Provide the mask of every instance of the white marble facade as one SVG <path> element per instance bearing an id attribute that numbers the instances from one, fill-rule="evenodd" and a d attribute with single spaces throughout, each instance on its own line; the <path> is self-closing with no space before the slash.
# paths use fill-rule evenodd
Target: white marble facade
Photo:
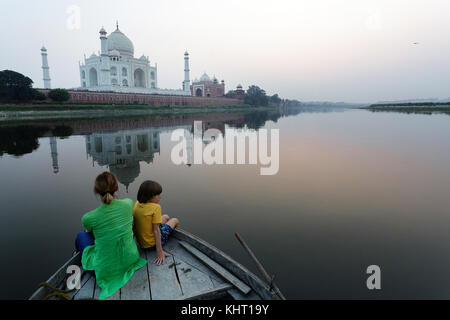
<path id="1" fill-rule="evenodd" d="M 189 74 L 185 75 L 185 82 L 184 86 L 189 88 L 189 91 L 181 89 L 176 90 L 162 89 L 158 88 L 158 70 L 157 65 L 151 65 L 149 57 L 143 55 L 139 58 L 134 58 L 134 46 L 131 40 L 123 33 L 119 29 L 118 23 L 116 30 L 107 36 L 107 31 L 103 28 L 100 31 L 101 50 L 98 55 L 94 53 L 88 58 L 85 57 L 84 61 L 80 66 L 80 81 L 81 85 L 79 90 L 98 91 L 107 91 L 129 93 L 163 94 L 176 95 L 191 95 L 189 86 L 187 86 L 189 79 Z M 188 53 L 185 54 L 186 63 L 188 64 Z"/>

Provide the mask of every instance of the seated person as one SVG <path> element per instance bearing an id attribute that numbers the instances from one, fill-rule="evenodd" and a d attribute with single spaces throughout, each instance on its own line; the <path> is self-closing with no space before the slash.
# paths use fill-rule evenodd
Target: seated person
<path id="1" fill-rule="evenodd" d="M 76 241 L 77 250 L 82 254 L 82 265 L 85 270 L 95 271 L 96 280 L 99 287 L 102 289 L 99 298 L 101 300 L 108 298 L 121 289 L 129 280 L 133 276 L 134 272 L 146 265 L 147 261 L 145 259 L 141 259 L 134 239 L 132 226 L 133 220 L 132 210 L 133 208 L 133 203 L 131 199 L 125 199 L 121 200 L 117 199 L 115 195 L 118 190 L 118 182 L 116 177 L 107 171 L 98 176 L 95 182 L 94 191 L 101 199 L 102 204 L 96 209 L 84 215 L 81 222 L 87 231 L 78 234 Z"/>
<path id="2" fill-rule="evenodd" d="M 140 187 L 137 198 L 138 200 L 134 206 L 133 212 L 134 218 L 134 231 L 137 241 L 142 249 L 156 249 L 157 253 L 157 257 L 155 261 L 157 265 L 165 264 L 165 259 L 170 255 L 163 251 L 163 247 L 166 243 L 173 230 L 177 228 L 179 224 L 179 220 L 175 218 L 172 219 L 166 215 L 162 216 L 161 207 L 159 203 L 161 199 L 162 189 L 161 185 L 159 183 L 152 181 L 145 181 Z"/>

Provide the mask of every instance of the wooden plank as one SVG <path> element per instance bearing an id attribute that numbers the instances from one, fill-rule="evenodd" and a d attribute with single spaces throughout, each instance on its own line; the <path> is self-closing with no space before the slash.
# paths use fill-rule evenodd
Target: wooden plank
<path id="1" fill-rule="evenodd" d="M 67 295 L 72 298 L 79 292 L 92 276 L 90 272 L 89 272 L 84 273 L 84 268 L 80 267 L 81 274 L 82 276 L 80 286 L 80 290 L 76 290 L 69 293 Z M 67 284 L 64 285 L 64 290 L 67 290 Z M 83 272 L 84 274 L 84 276 L 83 277 Z"/>
<path id="2" fill-rule="evenodd" d="M 67 275 L 67 268 L 71 265 L 81 265 L 81 257 L 79 253 L 78 253 L 71 258 L 54 274 L 49 278 L 46 282 L 55 287 L 59 288 L 62 284 Z M 33 293 L 29 300 L 41 300 L 53 291 L 46 287 L 41 287 Z"/>
<path id="3" fill-rule="evenodd" d="M 95 283 L 94 299 L 99 299 L 100 294 L 102 289 L 96 284 Z M 120 291 L 122 290 L 119 290 L 111 296 L 104 300 L 120 300 Z"/>
<path id="4" fill-rule="evenodd" d="M 216 286 L 227 283 L 213 271 L 205 265 L 198 259 L 190 253 L 179 244 L 179 240 L 171 238 L 168 242 L 164 248 L 165 251 L 173 255 L 176 260 L 181 260 L 189 265 L 206 274 L 210 277 L 212 281 L 214 286 Z"/>
<path id="5" fill-rule="evenodd" d="M 231 289 L 226 292 L 233 298 L 233 299 L 238 301 L 243 300 L 261 300 L 261 298 L 253 291 L 246 295 L 244 295 L 238 290 L 234 288 Z"/>
<path id="6" fill-rule="evenodd" d="M 73 299 L 75 300 L 92 299 L 94 298 L 95 281 L 95 277 L 94 276 L 90 276 L 88 280 L 83 286 L 76 294 Z"/>
<path id="7" fill-rule="evenodd" d="M 150 286 L 152 300 L 175 300 L 182 296 L 182 290 L 176 275 L 174 260 L 172 256 L 166 258 L 166 264 L 158 266 L 154 262 L 156 258 L 156 251 L 150 251 L 145 253 L 148 261 L 148 266 Z"/>
<path id="8" fill-rule="evenodd" d="M 196 292 L 193 293 L 189 295 L 185 295 L 181 298 L 178 300 L 213 300 L 222 298 L 226 296 L 227 295 L 227 291 L 233 288 L 234 287 L 230 284 L 222 284 L 221 286 L 207 290 Z"/>
<path id="9" fill-rule="evenodd" d="M 148 269 L 148 262 L 147 265 L 136 271 L 133 276 L 125 285 L 121 290 L 121 300 L 151 300 L 150 291 L 150 287 Z M 139 248 L 140 257 L 146 259 L 146 254 Z"/>
<path id="10" fill-rule="evenodd" d="M 192 245 L 206 255 L 223 266 L 230 271 L 237 277 L 251 287 L 262 300 L 270 300 L 277 299 L 276 295 L 270 290 L 268 285 L 242 265 L 221 251 L 205 241 L 186 231 L 181 229 L 176 229 L 172 235 L 172 237 L 181 241 L 184 241 Z"/>
<path id="11" fill-rule="evenodd" d="M 180 245 L 184 247 L 188 251 L 201 260 L 210 268 L 232 284 L 242 292 L 242 293 L 247 294 L 251 291 L 251 288 L 244 283 L 219 264 L 197 249 L 191 245 L 183 241 L 180 241 Z"/>
<path id="12" fill-rule="evenodd" d="M 174 256 L 175 267 L 181 287 L 184 296 L 189 296 L 197 292 L 205 291 L 213 289 L 214 287 L 213 283 L 208 275 L 192 267 Z"/>

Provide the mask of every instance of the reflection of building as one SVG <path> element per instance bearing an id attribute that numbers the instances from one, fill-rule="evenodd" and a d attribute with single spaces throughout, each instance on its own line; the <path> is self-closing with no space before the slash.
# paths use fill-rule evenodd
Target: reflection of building
<path id="1" fill-rule="evenodd" d="M 199 80 L 194 80 L 191 87 L 192 95 L 198 97 L 223 97 L 225 94 L 225 83 L 223 79 L 220 84 L 215 76 L 212 80 L 205 72 Z"/>
<path id="2" fill-rule="evenodd" d="M 52 161 L 53 172 L 56 174 L 59 173 L 58 155 L 57 148 L 57 142 L 56 137 L 50 137 L 50 145 Z"/>
<path id="3" fill-rule="evenodd" d="M 97 162 L 101 166 L 108 166 L 111 172 L 116 175 L 120 183 L 126 186 L 127 190 L 130 184 L 132 184 L 140 174 L 140 161 L 144 161 L 148 164 L 153 162 L 155 153 L 160 154 L 160 133 L 164 131 L 168 131 L 176 129 L 183 129 L 190 130 L 190 126 L 181 126 L 179 127 L 171 127 L 153 128 L 121 131 L 113 133 L 96 133 L 86 136 L 86 150 L 88 157 L 91 156 L 93 161 Z M 188 162 L 192 158 L 188 153 Z M 189 145 L 188 141 L 188 149 L 192 149 Z"/>
<path id="4" fill-rule="evenodd" d="M 99 134 L 95 133 L 86 137 L 86 148 L 87 154 L 91 156 L 100 166 L 109 166 L 111 172 L 115 174 L 120 182 L 127 187 L 140 175 L 140 161 L 144 161 L 148 163 L 152 163 L 154 159 L 154 154 L 160 152 L 160 142 L 159 131 L 151 129 L 144 130 L 126 131 L 122 131 L 114 133 Z"/>

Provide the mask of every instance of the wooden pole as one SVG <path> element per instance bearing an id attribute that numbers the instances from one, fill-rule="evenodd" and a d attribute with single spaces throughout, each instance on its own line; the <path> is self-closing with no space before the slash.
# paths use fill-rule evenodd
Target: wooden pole
<path id="1" fill-rule="evenodd" d="M 273 281 L 273 278 L 269 275 L 250 248 L 249 247 L 241 236 L 237 233 L 235 233 L 235 235 L 238 240 L 242 245 L 247 252 L 255 263 L 258 269 L 264 277 L 265 279 L 274 290 L 278 297 L 282 300 L 287 300 L 278 287 Z"/>

